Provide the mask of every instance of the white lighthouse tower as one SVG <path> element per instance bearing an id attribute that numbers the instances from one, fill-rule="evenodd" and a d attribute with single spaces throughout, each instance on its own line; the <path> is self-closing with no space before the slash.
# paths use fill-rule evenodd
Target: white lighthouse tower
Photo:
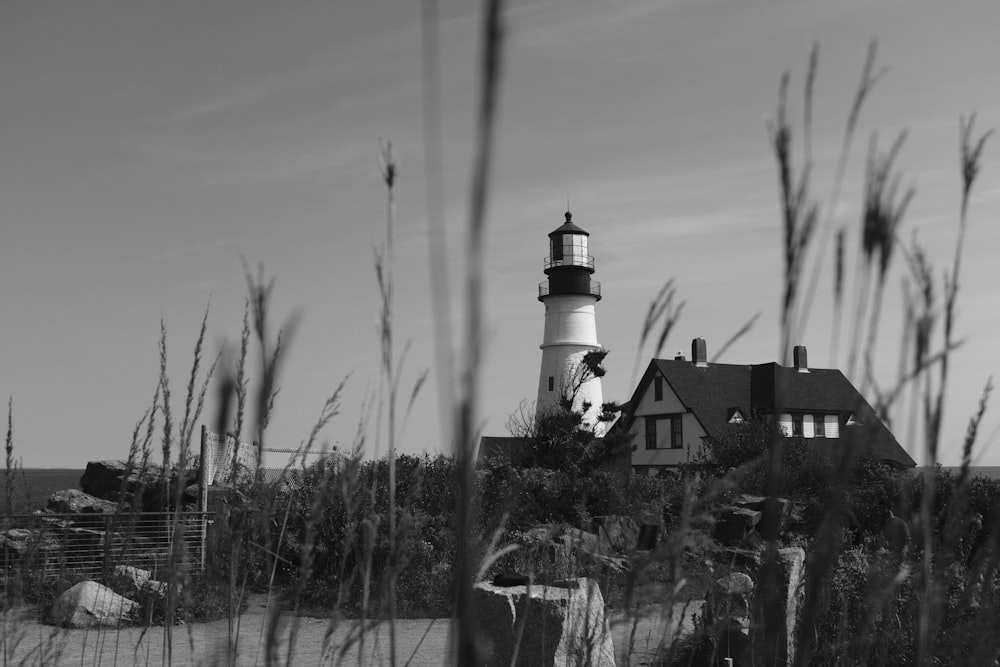
<path id="1" fill-rule="evenodd" d="M 591 279 L 594 269 L 594 258 L 588 254 L 589 233 L 572 223 L 572 214 L 566 211 L 564 224 L 549 234 L 549 255 L 544 262 L 544 273 L 549 277 L 539 285 L 538 298 L 545 306 L 545 320 L 540 374 L 536 404 L 536 415 L 558 406 L 563 398 L 572 398 L 573 409 L 578 411 L 588 406 L 583 420 L 590 425 L 595 424 L 603 402 L 601 379 L 590 371 L 584 361 L 589 352 L 604 352 L 597 339 L 595 305 L 601 298 L 600 283 Z"/>

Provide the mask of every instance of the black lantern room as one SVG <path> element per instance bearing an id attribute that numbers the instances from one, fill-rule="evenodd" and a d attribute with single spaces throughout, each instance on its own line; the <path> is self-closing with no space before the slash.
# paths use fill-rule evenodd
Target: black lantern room
<path id="1" fill-rule="evenodd" d="M 550 244 L 549 256 L 544 260 L 544 272 L 549 278 L 539 284 L 539 300 L 543 301 L 548 297 L 562 295 L 580 295 L 601 298 L 600 283 L 591 279 L 594 270 L 594 257 L 588 254 L 589 233 L 572 223 L 572 214 L 567 210 L 564 224 L 549 234 Z"/>

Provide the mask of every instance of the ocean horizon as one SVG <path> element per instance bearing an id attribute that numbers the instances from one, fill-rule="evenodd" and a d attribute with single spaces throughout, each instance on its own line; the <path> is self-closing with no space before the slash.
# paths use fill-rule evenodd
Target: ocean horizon
<path id="1" fill-rule="evenodd" d="M 78 468 L 17 468 L 13 476 L 12 495 L 13 513 L 26 513 L 42 508 L 51 494 L 64 489 L 80 489 L 79 481 L 86 469 Z M 994 479 L 1000 479 L 1000 466 L 971 466 L 971 476 L 981 476 Z M 0 500 L 6 499 L 6 475 L 0 475 Z M 941 466 L 945 470 L 956 472 L 960 470 L 960 466 Z M 927 467 L 915 467 L 912 472 L 919 473 L 932 469 Z"/>

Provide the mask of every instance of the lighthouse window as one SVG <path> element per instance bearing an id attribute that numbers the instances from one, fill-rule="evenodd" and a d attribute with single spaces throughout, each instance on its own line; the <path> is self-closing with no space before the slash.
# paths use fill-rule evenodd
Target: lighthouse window
<path id="1" fill-rule="evenodd" d="M 551 258 L 554 260 L 562 260 L 564 256 L 563 251 L 564 250 L 561 238 L 559 236 L 551 237 Z"/>
<path id="2" fill-rule="evenodd" d="M 562 241 L 562 249 L 563 257 L 572 257 L 579 258 L 586 257 L 587 253 L 587 237 L 582 235 L 568 234 L 563 236 Z"/>
<path id="3" fill-rule="evenodd" d="M 548 390 L 553 392 L 554 388 L 554 376 L 549 376 L 548 379 Z"/>

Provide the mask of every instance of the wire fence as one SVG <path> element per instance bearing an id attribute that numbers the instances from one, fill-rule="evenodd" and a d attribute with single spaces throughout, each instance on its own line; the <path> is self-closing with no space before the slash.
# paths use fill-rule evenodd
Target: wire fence
<path id="1" fill-rule="evenodd" d="M 205 562 L 205 538 L 211 514 L 204 512 L 145 512 L 110 514 L 32 514 L 0 516 L 0 561 L 6 575 L 28 572 L 46 577 L 61 576 L 97 579 L 108 576 L 120 565 L 136 567 L 152 572 L 154 577 L 165 570 L 183 567 L 194 573 L 203 572 Z"/>
<path id="2" fill-rule="evenodd" d="M 203 426 L 201 447 L 203 472 L 202 484 L 217 485 L 231 484 L 236 481 L 241 471 L 253 472 L 258 468 L 260 452 L 256 443 L 239 442 L 232 434 L 227 434 L 223 437 Z"/>

